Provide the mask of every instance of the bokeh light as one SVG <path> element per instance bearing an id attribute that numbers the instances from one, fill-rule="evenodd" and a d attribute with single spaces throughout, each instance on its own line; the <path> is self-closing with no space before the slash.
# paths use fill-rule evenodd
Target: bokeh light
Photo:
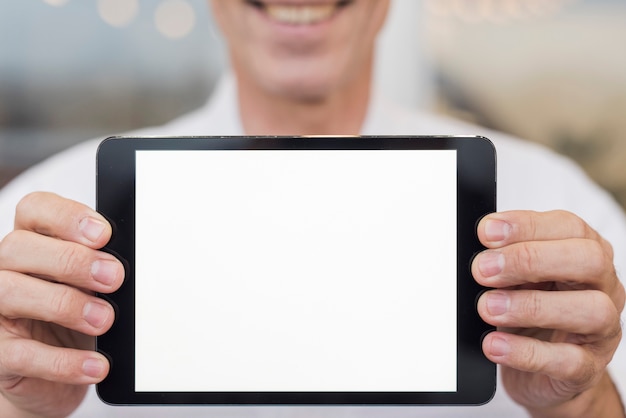
<path id="1" fill-rule="evenodd" d="M 181 39 L 188 35 L 194 29 L 196 22 L 196 15 L 192 6 L 186 0 L 164 0 L 158 7 L 155 13 L 155 24 L 159 32 L 164 36 L 171 39 Z"/>
<path id="2" fill-rule="evenodd" d="M 62 6 L 66 4 L 70 0 L 43 0 L 44 2 L 45 3 L 52 6 Z"/>
<path id="3" fill-rule="evenodd" d="M 445 18 L 455 18 L 468 23 L 479 23 L 483 22 L 502 23 L 536 17 L 540 18 L 552 16 L 560 12 L 567 6 L 578 0 L 428 0 L 425 2 L 426 10 L 434 16 Z"/>
<path id="4" fill-rule="evenodd" d="M 98 13 L 103 20 L 110 25 L 116 27 L 123 27 L 129 25 L 136 17 L 139 11 L 139 5 L 138 0 L 98 0 Z"/>

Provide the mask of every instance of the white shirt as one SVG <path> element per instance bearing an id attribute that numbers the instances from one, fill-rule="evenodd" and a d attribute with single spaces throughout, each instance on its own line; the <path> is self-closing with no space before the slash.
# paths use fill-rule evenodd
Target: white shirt
<path id="1" fill-rule="evenodd" d="M 572 162 L 539 146 L 479 127 L 443 117 L 401 109 L 374 93 L 362 131 L 363 135 L 480 135 L 490 138 L 496 146 L 498 159 L 498 210 L 525 209 L 541 211 L 555 209 L 565 209 L 578 214 L 612 243 L 615 251 L 615 262 L 618 273 L 626 270 L 626 219 L 622 210 L 609 195 L 598 187 Z M 478 407 L 215 407 L 114 407 L 103 404 L 91 390 L 85 401 L 72 416 L 77 417 L 167 417 L 171 416 L 252 417 L 300 417 L 307 418 L 335 416 L 346 417 L 482 417 L 489 416 L 526 417 L 525 411 L 510 400 L 503 388 L 499 387 L 495 397 L 488 405 Z M 95 207 L 95 152 L 101 139 L 85 142 L 52 157 L 28 170 L 0 191 L 0 238 L 12 229 L 14 208 L 20 198 L 32 191 L 50 191 Z M 244 135 L 239 115 L 235 83 L 232 76 L 223 79 L 213 96 L 205 106 L 165 125 L 136 131 L 132 135 Z M 609 368 L 624 397 L 626 387 L 626 344 L 622 344 Z"/>

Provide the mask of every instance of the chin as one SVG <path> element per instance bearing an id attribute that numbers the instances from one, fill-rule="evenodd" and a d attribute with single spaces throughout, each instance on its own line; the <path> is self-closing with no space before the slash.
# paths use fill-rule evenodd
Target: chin
<path id="1" fill-rule="evenodd" d="M 262 77 L 258 78 L 266 91 L 272 94 L 291 99 L 301 101 L 309 101 L 314 102 L 323 100 L 341 88 L 345 83 L 344 77 L 342 77 L 341 65 L 319 65 L 319 60 L 316 65 L 299 62 L 294 65 L 289 65 L 289 63 L 283 63 L 277 66 L 258 68 Z"/>
<path id="2" fill-rule="evenodd" d="M 292 80 L 282 80 L 279 85 L 274 84 L 272 93 L 278 96 L 300 102 L 309 102 L 313 103 L 323 101 L 332 94 L 335 89 L 330 82 L 294 79 Z"/>

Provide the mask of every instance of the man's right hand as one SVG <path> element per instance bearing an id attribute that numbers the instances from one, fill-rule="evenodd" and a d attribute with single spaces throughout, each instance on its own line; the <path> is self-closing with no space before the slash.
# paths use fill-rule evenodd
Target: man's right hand
<path id="1" fill-rule="evenodd" d="M 66 416 L 79 406 L 85 395 L 88 385 L 99 382 L 108 374 L 109 366 L 106 357 L 94 351 L 95 336 L 105 333 L 112 325 L 115 311 L 107 302 L 94 296 L 93 292 L 110 293 L 119 288 L 125 278 L 122 264 L 113 256 L 98 250 L 108 243 L 111 236 L 111 226 L 100 214 L 81 204 L 50 193 L 33 193 L 22 199 L 16 210 L 14 230 L 0 241 L 0 394 L 0 410 L 4 416 L 24 416 L 51 417 Z"/>

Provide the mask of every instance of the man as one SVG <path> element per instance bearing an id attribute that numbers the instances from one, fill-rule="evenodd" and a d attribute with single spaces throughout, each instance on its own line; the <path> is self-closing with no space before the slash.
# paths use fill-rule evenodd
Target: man
<path id="1" fill-rule="evenodd" d="M 477 306 L 482 319 L 501 328 L 484 339 L 483 350 L 488 358 L 501 365 L 503 387 L 490 405 L 473 409 L 353 408 L 319 409 L 186 409 L 183 415 L 250 416 L 289 414 L 305 415 L 450 416 L 525 416 L 505 394 L 535 417 L 624 417 L 620 395 L 607 369 L 621 338 L 620 316 L 626 299 L 614 265 L 626 268 L 626 222 L 617 205 L 568 162 L 538 148 L 482 129 L 431 116 L 408 113 L 380 100 L 371 89 L 374 42 L 390 4 L 382 0 L 212 0 L 213 12 L 227 40 L 234 78 L 227 77 L 207 106 L 166 126 L 142 132 L 156 134 L 404 134 L 483 134 L 493 139 L 499 152 L 499 208 L 504 209 L 529 209 L 490 214 L 478 224 L 478 236 L 488 249 L 477 256 L 471 268 L 477 282 L 495 289 L 482 295 Z M 0 410 L 4 416 L 66 416 L 81 404 L 89 385 L 104 379 L 110 366 L 104 357 L 93 351 L 93 336 L 105 333 L 115 319 L 112 308 L 90 292 L 113 292 L 123 281 L 123 267 L 114 257 L 98 251 L 112 235 L 109 223 L 87 206 L 67 197 L 93 205 L 93 162 L 95 142 L 87 142 L 31 170 L 4 190 L 0 198 L 0 213 L 4 219 L 17 204 L 13 229 L 0 243 Z M 78 411 L 86 416 L 109 415 L 176 415 L 173 409 L 108 409 L 89 399 Z M 623 353 L 616 356 L 614 377 L 625 376 Z M 617 255 L 614 263 L 612 246 L 590 224 L 610 238 Z M 532 210 L 569 209 L 582 217 L 564 211 L 534 212 Z M 59 194 L 41 193 L 23 195 L 34 190 L 50 190 Z"/>

